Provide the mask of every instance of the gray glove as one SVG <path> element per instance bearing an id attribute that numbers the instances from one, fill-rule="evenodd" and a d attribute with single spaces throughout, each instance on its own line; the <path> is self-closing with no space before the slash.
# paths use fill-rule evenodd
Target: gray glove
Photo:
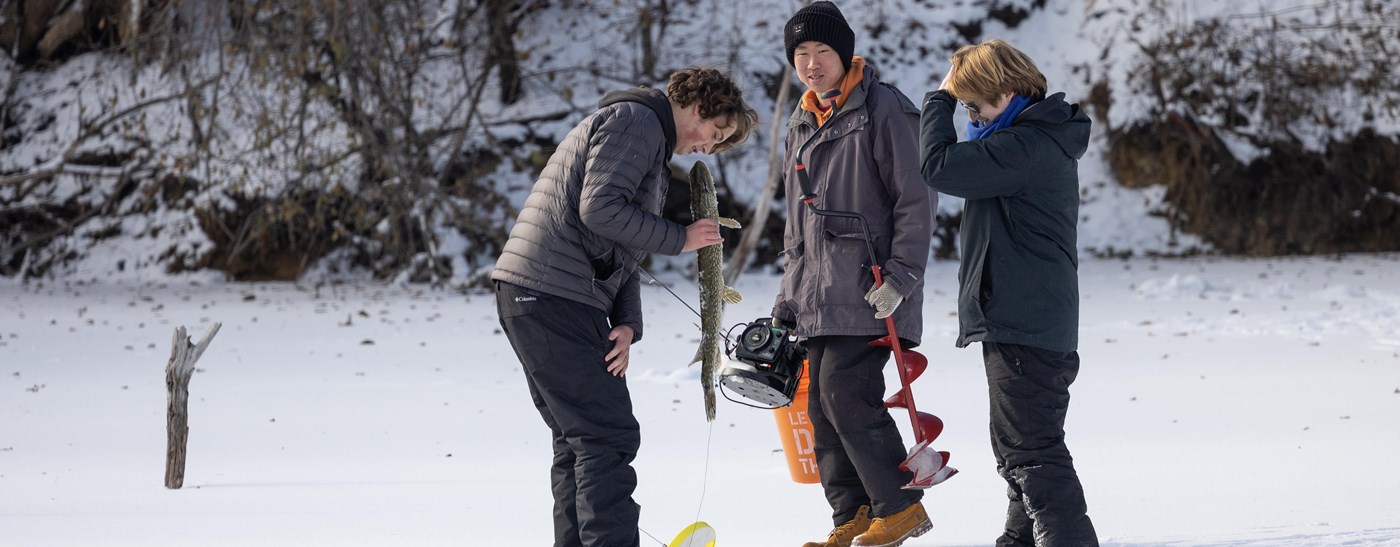
<path id="1" fill-rule="evenodd" d="M 791 330 L 796 326 L 791 322 L 785 321 L 781 319 L 775 315 L 770 318 L 770 323 L 772 327 L 781 329 L 786 330 Z"/>
<path id="2" fill-rule="evenodd" d="M 891 315 L 905 298 L 887 277 L 878 288 L 872 287 L 865 295 L 865 300 L 877 310 L 874 316 L 877 319 L 885 319 Z"/>

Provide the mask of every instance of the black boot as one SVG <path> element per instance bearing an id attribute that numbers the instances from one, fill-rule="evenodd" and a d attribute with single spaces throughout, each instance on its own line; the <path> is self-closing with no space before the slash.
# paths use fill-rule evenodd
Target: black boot
<path id="1" fill-rule="evenodd" d="M 1008 485 L 1007 494 L 1009 499 L 1004 532 L 996 541 L 996 547 L 1034 547 L 1033 522 L 1027 512 L 1018 489 L 1013 485 Z"/>
<path id="2" fill-rule="evenodd" d="M 1019 511 L 1026 515 L 1031 522 L 1032 537 L 1023 536 L 1024 524 L 1016 523 L 1018 539 L 1031 540 L 1031 543 L 1011 543 L 1006 545 L 1034 545 L 1038 547 L 1098 547 L 1096 532 L 1089 517 L 1081 483 L 1072 467 L 1048 466 L 1032 466 L 1010 470 L 1008 474 L 1022 494 L 1019 501 L 1012 501 L 1012 510 L 1016 510 L 1016 504 L 1021 504 Z M 1007 527 L 1008 533 L 1012 530 L 1012 518 L 1009 511 Z"/>

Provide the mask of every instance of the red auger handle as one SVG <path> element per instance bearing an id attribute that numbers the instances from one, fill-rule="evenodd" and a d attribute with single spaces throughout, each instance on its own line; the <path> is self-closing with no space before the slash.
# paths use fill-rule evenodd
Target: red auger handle
<path id="1" fill-rule="evenodd" d="M 902 351 L 897 333 L 893 316 L 885 317 L 886 325 L 892 349 L 902 386 L 903 398 L 909 413 L 916 441 L 920 442 L 924 441 L 924 435 L 919 425 L 918 414 L 904 362 Z M 876 289 L 884 283 L 879 264 L 872 264 L 871 269 L 874 279 Z"/>

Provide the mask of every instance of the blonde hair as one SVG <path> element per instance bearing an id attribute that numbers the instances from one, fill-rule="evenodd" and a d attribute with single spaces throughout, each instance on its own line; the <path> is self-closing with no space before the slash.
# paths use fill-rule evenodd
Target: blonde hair
<path id="1" fill-rule="evenodd" d="M 957 70 L 947 84 L 948 91 L 955 97 L 965 100 L 977 100 L 995 103 L 1004 93 L 1027 96 L 1034 101 L 1042 99 L 1046 94 L 1047 80 L 1028 56 L 1007 42 L 999 39 L 991 39 L 979 44 L 963 46 L 952 55 L 951 60 Z"/>

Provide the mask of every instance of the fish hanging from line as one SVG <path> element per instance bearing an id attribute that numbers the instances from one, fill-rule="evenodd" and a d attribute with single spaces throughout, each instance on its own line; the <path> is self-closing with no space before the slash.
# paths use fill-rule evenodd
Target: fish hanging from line
<path id="1" fill-rule="evenodd" d="M 738 291 L 725 285 L 723 277 L 723 244 L 714 244 L 698 250 L 699 291 L 701 303 L 701 342 L 695 357 L 690 364 L 702 362 L 701 378 L 707 421 L 714 421 L 716 408 L 715 394 L 716 374 L 724 358 L 720 344 L 724 303 L 734 304 L 740 302 L 742 297 Z M 697 161 L 690 173 L 691 213 L 694 221 L 703 218 L 716 219 L 721 226 L 734 229 L 741 228 L 737 220 L 719 217 L 717 197 L 712 176 L 704 163 Z"/>

